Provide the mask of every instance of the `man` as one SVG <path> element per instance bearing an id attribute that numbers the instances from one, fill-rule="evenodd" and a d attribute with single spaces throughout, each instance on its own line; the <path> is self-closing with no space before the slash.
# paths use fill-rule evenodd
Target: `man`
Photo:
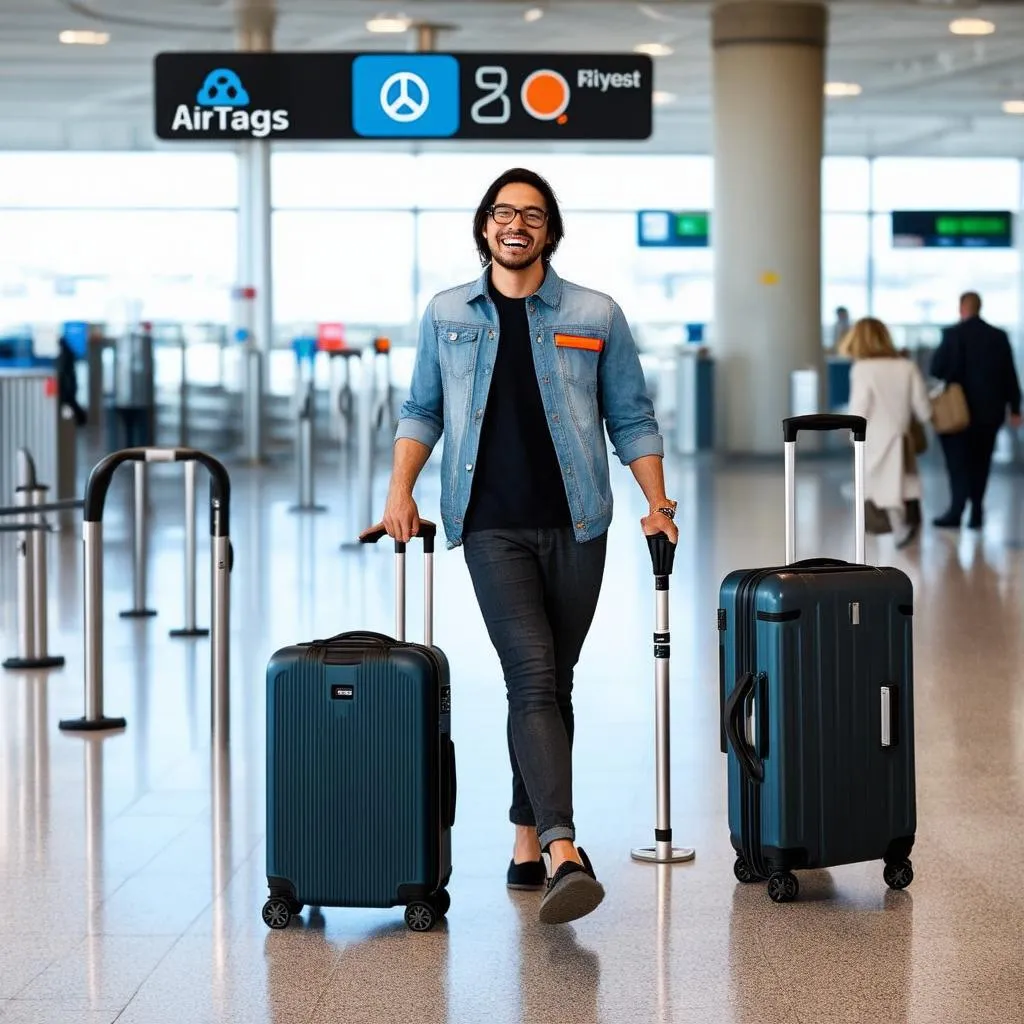
<path id="1" fill-rule="evenodd" d="M 612 504 L 604 423 L 620 461 L 630 467 L 651 508 L 641 522 L 645 535 L 663 531 L 675 544 L 674 503 L 666 497 L 662 465 L 663 447 L 634 342 L 621 309 L 607 296 L 562 280 L 549 263 L 563 235 L 562 217 L 550 185 L 530 170 L 513 169 L 500 176 L 486 191 L 473 220 L 473 235 L 484 269 L 479 279 L 435 295 L 422 319 L 410 395 L 402 409 L 395 442 L 393 471 L 383 522 L 390 536 L 405 541 L 416 533 L 419 519 L 412 487 L 443 430 L 441 516 L 450 549 L 461 543 L 487 630 L 502 663 L 509 708 L 506 732 L 513 778 L 510 818 L 517 830 L 506 882 L 513 889 L 545 889 L 547 851 L 551 870 L 539 918 L 548 924 L 573 920 L 594 910 L 605 895 L 588 857 L 576 847 L 572 805 L 573 673 L 594 614 L 602 581 Z"/>
<path id="2" fill-rule="evenodd" d="M 942 340 L 931 361 L 931 375 L 948 383 L 959 383 L 964 391 L 970 422 L 965 431 L 940 436 L 950 481 L 951 499 L 949 509 L 934 521 L 934 526 L 959 528 L 967 501 L 971 503 L 970 530 L 981 530 L 984 521 L 983 504 L 996 438 L 1009 413 L 1009 422 L 1015 428 L 1021 424 L 1021 391 L 1007 334 L 984 321 L 980 316 L 982 302 L 978 293 L 970 291 L 960 297 L 960 323 L 944 330 Z"/>

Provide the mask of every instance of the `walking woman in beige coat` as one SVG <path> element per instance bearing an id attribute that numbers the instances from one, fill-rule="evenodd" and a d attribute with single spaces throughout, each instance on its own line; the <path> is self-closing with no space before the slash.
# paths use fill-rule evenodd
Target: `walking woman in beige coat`
<path id="1" fill-rule="evenodd" d="M 920 481 L 915 470 L 907 465 L 905 440 L 914 418 L 924 424 L 931 419 L 931 407 L 923 377 L 915 363 L 898 355 L 887 327 L 876 318 L 863 318 L 858 321 L 840 344 L 839 353 L 852 359 L 849 414 L 864 416 L 867 421 L 865 453 L 865 498 L 887 514 L 897 546 L 904 547 L 914 539 L 919 528 L 918 522 L 908 523 L 905 511 L 907 501 L 920 499 Z"/>

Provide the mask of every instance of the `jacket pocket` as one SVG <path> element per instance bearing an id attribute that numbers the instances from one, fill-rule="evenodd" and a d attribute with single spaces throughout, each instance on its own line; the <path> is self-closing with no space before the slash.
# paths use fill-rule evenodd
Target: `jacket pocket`
<path id="1" fill-rule="evenodd" d="M 479 341 L 481 332 L 479 328 L 441 324 L 437 330 L 439 359 L 442 369 L 454 377 L 465 377 L 472 373 L 475 367 Z"/>
<path id="2" fill-rule="evenodd" d="M 592 390 L 597 389 L 597 373 L 601 353 L 607 340 L 596 331 L 566 329 L 554 332 L 554 344 L 558 357 L 559 368 L 565 380 Z"/>

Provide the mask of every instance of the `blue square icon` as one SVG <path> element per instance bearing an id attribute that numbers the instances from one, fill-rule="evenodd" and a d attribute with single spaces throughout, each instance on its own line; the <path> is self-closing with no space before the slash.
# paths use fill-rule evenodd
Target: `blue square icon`
<path id="1" fill-rule="evenodd" d="M 458 132 L 460 118 L 459 64 L 455 57 L 447 55 L 360 55 L 354 59 L 352 67 L 353 127 L 358 135 L 366 137 L 448 137 Z"/>

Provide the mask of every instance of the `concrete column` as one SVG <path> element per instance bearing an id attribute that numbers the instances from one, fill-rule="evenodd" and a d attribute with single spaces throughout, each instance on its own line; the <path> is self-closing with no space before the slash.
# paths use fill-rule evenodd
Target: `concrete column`
<path id="1" fill-rule="evenodd" d="M 821 318 L 821 163 L 823 152 L 824 86 L 827 13 L 823 4 L 762 0 L 719 2 L 712 15 L 715 179 L 712 225 L 715 266 L 714 350 L 718 360 L 718 448 L 726 452 L 764 454 L 782 452 L 781 420 L 789 413 L 789 377 L 791 370 L 813 366 L 822 371 Z"/>
<path id="2" fill-rule="evenodd" d="M 263 355 L 263 373 L 256 375 L 243 374 L 243 388 L 249 389 L 253 382 L 260 393 L 256 398 L 260 412 L 253 422 L 261 426 L 266 367 L 273 331 L 273 291 L 271 245 L 271 146 L 267 139 L 253 139 L 239 143 L 238 160 L 239 192 L 237 284 L 255 288 L 253 327 L 255 345 Z M 239 51 L 268 52 L 272 50 L 276 15 L 275 0 L 236 0 L 236 40 Z M 262 455 L 262 435 L 246 440 L 254 462 Z"/>

